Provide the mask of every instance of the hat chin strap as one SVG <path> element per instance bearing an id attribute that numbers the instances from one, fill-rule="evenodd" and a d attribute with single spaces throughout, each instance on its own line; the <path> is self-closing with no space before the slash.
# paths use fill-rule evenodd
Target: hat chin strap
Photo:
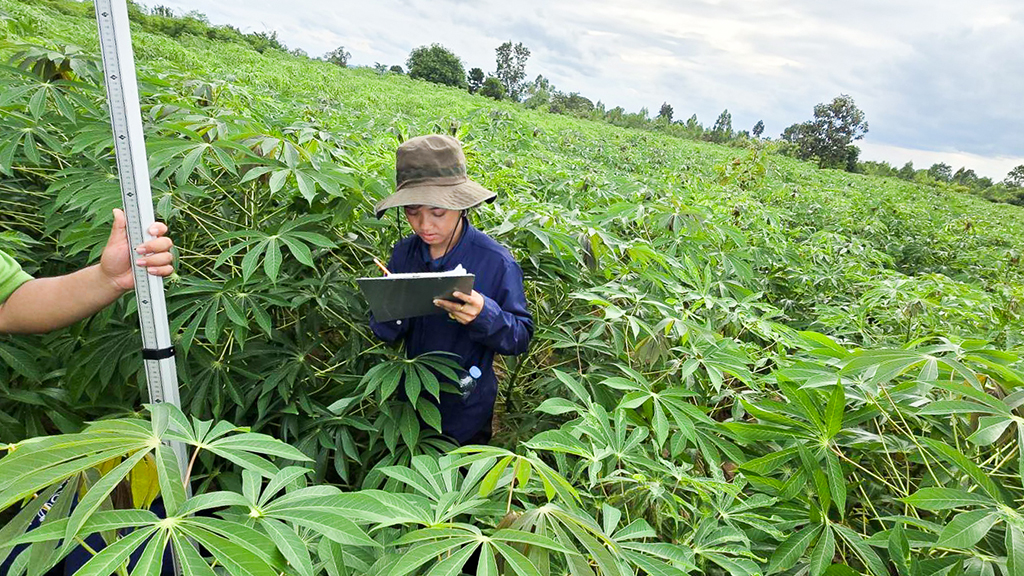
<path id="1" fill-rule="evenodd" d="M 460 215 L 459 221 L 453 229 L 452 233 L 447 241 L 445 251 L 441 258 L 441 262 L 438 267 L 443 268 L 450 253 L 451 244 L 455 236 L 459 231 L 460 227 L 462 227 L 465 219 L 467 211 L 464 209 L 459 211 Z"/>

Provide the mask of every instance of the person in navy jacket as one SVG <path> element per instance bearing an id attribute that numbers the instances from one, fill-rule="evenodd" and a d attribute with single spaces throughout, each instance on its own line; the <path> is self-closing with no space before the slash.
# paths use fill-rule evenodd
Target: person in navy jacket
<path id="1" fill-rule="evenodd" d="M 448 313 L 378 323 L 371 315 L 370 326 L 377 337 L 388 342 L 404 340 L 408 357 L 439 351 L 454 353 L 465 371 L 476 365 L 481 373 L 468 396 L 442 393 L 439 404 L 443 432 L 461 444 L 486 444 L 491 438 L 491 422 L 498 384 L 493 369 L 494 354 L 517 355 L 526 351 L 534 329 L 524 292 L 522 270 L 507 249 L 470 224 L 465 211 L 486 201 L 493 201 L 496 194 L 467 178 L 465 157 L 458 139 L 442 135 L 429 135 L 411 139 L 399 146 L 396 157 L 396 192 L 375 205 L 375 212 L 378 219 L 390 208 L 399 207 L 414 232 L 394 245 L 388 268 L 390 272 L 397 273 L 449 271 L 460 265 L 476 277 L 472 294 L 455 293 L 461 304 L 436 299 L 435 304 Z"/>

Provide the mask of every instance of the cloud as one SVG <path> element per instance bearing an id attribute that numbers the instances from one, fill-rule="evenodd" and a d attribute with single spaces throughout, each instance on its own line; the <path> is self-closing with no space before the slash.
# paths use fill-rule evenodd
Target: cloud
<path id="1" fill-rule="evenodd" d="M 679 118 L 694 114 L 709 126 L 723 109 L 730 109 L 736 129 L 746 129 L 763 119 L 767 134 L 777 135 L 788 125 L 811 118 L 813 106 L 845 92 L 865 111 L 872 129 L 864 142 L 893 150 L 910 149 L 996 159 L 1024 156 L 1024 116 L 1017 111 L 1024 88 L 1024 5 L 1017 0 L 868 0 L 840 3 L 811 0 L 591 0 L 587 2 L 430 0 L 347 2 L 320 0 L 239 0 L 208 3 L 197 0 L 163 0 L 174 9 L 206 11 L 214 23 L 230 23 L 248 30 L 276 29 L 283 42 L 317 56 L 342 44 L 351 52 L 354 65 L 402 63 L 414 47 L 438 41 L 462 57 L 466 66 L 494 70 L 494 48 L 505 40 L 525 43 L 533 53 L 527 67 L 528 78 L 543 73 L 559 90 L 579 92 L 610 107 L 657 109 L 663 101 L 672 104 Z"/>

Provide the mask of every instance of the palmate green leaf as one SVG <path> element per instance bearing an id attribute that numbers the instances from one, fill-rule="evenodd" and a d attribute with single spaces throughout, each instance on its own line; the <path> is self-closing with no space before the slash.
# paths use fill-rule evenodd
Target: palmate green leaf
<path id="1" fill-rule="evenodd" d="M 968 437 L 968 440 L 979 446 L 988 446 L 997 440 L 1005 431 L 1008 426 L 1015 421 L 1004 416 L 983 416 L 979 418 L 978 429 Z"/>
<path id="2" fill-rule="evenodd" d="M 172 545 L 181 566 L 183 576 L 217 576 L 216 574 L 203 559 L 188 538 L 184 536 L 180 536 L 176 533 L 172 531 L 171 536 Z"/>
<path id="3" fill-rule="evenodd" d="M 759 442 L 773 440 L 778 441 L 792 439 L 797 439 L 812 440 L 810 434 L 795 431 L 775 426 L 742 422 L 727 422 L 721 425 L 726 429 L 736 438 L 748 442 Z"/>
<path id="4" fill-rule="evenodd" d="M 835 552 L 835 538 L 831 529 L 826 525 L 821 532 L 817 543 L 812 551 L 809 566 L 809 571 L 811 576 L 821 576 L 832 562 Z"/>
<path id="5" fill-rule="evenodd" d="M 583 410 L 580 406 L 570 401 L 563 398 L 548 398 L 534 409 L 535 411 L 555 415 L 560 415 L 575 411 L 579 412 Z"/>
<path id="6" fill-rule="evenodd" d="M 888 538 L 887 547 L 890 559 L 896 567 L 897 571 L 900 576 L 911 576 L 911 550 L 909 541 L 904 531 L 902 523 L 897 523 L 890 533 Z"/>
<path id="7" fill-rule="evenodd" d="M 741 469 L 748 470 L 762 475 L 769 474 L 780 466 L 797 456 L 798 450 L 797 446 L 792 447 L 777 451 L 772 452 L 764 456 L 743 462 L 739 465 Z"/>
<path id="8" fill-rule="evenodd" d="M 610 550 L 603 542 L 598 540 L 594 535 L 600 535 L 603 541 L 607 541 L 606 536 L 600 534 L 596 526 L 588 527 L 580 522 L 581 518 L 563 512 L 557 514 L 562 524 L 586 550 L 602 574 L 626 576 Z M 618 545 L 611 548 L 617 553 Z"/>
<path id="9" fill-rule="evenodd" d="M 25 531 L 42 508 L 47 505 L 50 499 L 61 486 L 53 485 L 43 491 L 32 501 L 23 506 L 21 510 L 0 529 L 0 566 L 4 563 L 16 543 L 15 537 L 20 535 Z M 57 535 L 63 535 L 62 531 L 58 530 Z M 38 529 L 32 532 L 38 532 Z"/>
<path id="10" fill-rule="evenodd" d="M 1024 534 L 1019 527 L 1013 524 L 1007 524 L 1004 540 L 1007 553 L 1006 564 L 1007 572 L 1007 576 L 1024 576 Z"/>
<path id="11" fill-rule="evenodd" d="M 632 550 L 624 550 L 624 557 L 633 565 L 638 567 L 651 576 L 687 576 L 689 572 L 685 570 Z M 688 570 L 696 570 L 696 567 L 687 567 Z"/>
<path id="12" fill-rule="evenodd" d="M 584 386 L 566 373 L 556 369 L 555 368 L 552 372 L 558 380 L 571 390 L 584 405 L 588 405 L 591 399 L 590 395 L 586 390 Z"/>
<path id="13" fill-rule="evenodd" d="M 178 516 L 187 516 L 203 510 L 231 506 L 239 506 L 248 508 L 250 501 L 242 495 L 231 491 L 215 491 L 196 495 L 190 498 L 183 503 L 178 512 Z"/>
<path id="14" fill-rule="evenodd" d="M 937 415 L 960 414 L 978 413 L 985 414 L 996 414 L 1000 412 L 997 409 L 978 403 L 961 400 L 939 400 L 928 404 L 919 410 L 917 414 L 924 415 Z"/>
<path id="15" fill-rule="evenodd" d="M 826 465 L 826 472 L 828 480 L 829 492 L 832 500 L 841 518 L 845 518 L 847 488 L 839 459 L 832 451 L 827 448 L 825 449 Z"/>
<path id="16" fill-rule="evenodd" d="M 754 562 L 748 559 L 729 556 L 715 552 L 704 552 L 702 555 L 721 567 L 727 570 L 731 576 L 757 576 L 761 574 L 760 567 Z"/>
<path id="17" fill-rule="evenodd" d="M 777 547 L 769 561 L 768 574 L 789 570 L 803 555 L 816 535 L 822 530 L 822 525 L 812 524 L 793 534 Z"/>
<path id="18" fill-rule="evenodd" d="M 421 402 L 417 412 L 426 424 L 435 430 L 440 433 L 442 430 L 442 423 L 440 411 L 438 409 L 432 402 Z"/>
<path id="19" fill-rule="evenodd" d="M 265 434 L 246 432 L 218 439 L 208 445 L 208 449 L 218 449 L 222 451 L 241 451 L 274 456 L 299 461 L 310 461 L 309 457 L 302 452 L 292 446 Z"/>
<path id="20" fill-rule="evenodd" d="M 970 477 L 981 489 L 998 502 L 1006 503 L 1006 497 L 990 477 L 986 474 L 973 462 L 955 449 L 940 441 L 925 437 L 917 439 L 941 458 L 956 466 Z"/>
<path id="21" fill-rule="evenodd" d="M 292 172 L 290 169 L 274 170 L 269 180 L 269 184 L 271 192 L 274 193 L 278 192 L 284 185 L 287 178 Z"/>
<path id="22" fill-rule="evenodd" d="M 293 524 L 311 529 L 336 542 L 346 545 L 380 547 L 379 543 L 372 539 L 340 510 L 320 507 L 316 508 L 296 506 L 287 508 L 275 508 L 271 510 L 265 510 L 265 516 L 289 522 Z"/>
<path id="23" fill-rule="evenodd" d="M 264 270 L 271 281 L 276 283 L 282 262 L 282 255 L 279 243 L 277 237 L 271 237 L 268 242 L 265 249 L 264 266 Z"/>
<path id="24" fill-rule="evenodd" d="M 996 501 L 985 495 L 952 488 L 923 488 L 901 500 L 915 507 L 927 510 L 945 510 L 970 506 L 994 506 Z"/>
<path id="25" fill-rule="evenodd" d="M 510 455 L 499 459 L 494 467 L 487 473 L 480 483 L 479 492 L 479 496 L 486 498 L 496 487 L 499 480 L 504 472 L 512 461 L 514 456 Z"/>
<path id="26" fill-rule="evenodd" d="M 134 551 L 145 542 L 148 537 L 159 529 L 155 526 L 139 528 L 102 549 L 79 569 L 75 572 L 76 576 L 106 576 L 114 572 L 118 566 L 125 562 Z"/>
<path id="27" fill-rule="evenodd" d="M 824 572 L 824 576 L 863 576 L 862 573 L 845 565 L 840 564 L 836 564 L 831 566 Z"/>
<path id="28" fill-rule="evenodd" d="M 542 576 L 535 566 L 522 553 L 508 545 L 501 542 L 492 541 L 492 544 L 505 560 L 508 566 L 512 568 L 513 572 L 519 576 Z"/>
<path id="29" fill-rule="evenodd" d="M 979 390 L 980 384 L 976 382 L 972 386 L 958 382 L 943 381 L 939 381 L 929 382 L 932 386 L 956 393 L 969 398 L 988 407 L 997 413 L 1002 414 L 1008 417 L 1011 415 L 1006 406 L 1000 401 L 982 390 Z"/>
<path id="30" fill-rule="evenodd" d="M 439 490 L 433 487 L 427 482 L 425 478 L 415 471 L 402 466 L 391 466 L 378 469 L 383 473 L 407 485 L 424 496 L 435 500 L 439 499 L 442 495 Z"/>
<path id="31" fill-rule="evenodd" d="M 1001 518 L 990 510 L 977 510 L 960 513 L 949 522 L 940 534 L 935 546 L 963 549 L 969 549 L 984 537 L 995 523 Z"/>
<path id="32" fill-rule="evenodd" d="M 149 526 L 155 524 L 160 520 L 153 512 L 146 510 L 102 510 L 94 513 L 80 530 L 79 534 L 83 537 L 97 532 Z M 63 540 L 69 522 L 68 518 L 55 519 L 51 518 L 38 527 L 17 537 L 5 542 L 5 546 L 10 547 L 30 543 Z"/>
<path id="33" fill-rule="evenodd" d="M 831 525 L 836 533 L 846 542 L 860 561 L 867 567 L 869 572 L 874 576 L 888 576 L 888 572 L 884 564 L 871 546 L 865 542 L 862 537 L 851 529 L 841 524 L 833 523 Z"/>
<path id="34" fill-rule="evenodd" d="M 315 268 L 315 264 L 312 257 L 312 253 L 307 245 L 292 236 L 295 234 L 281 235 L 280 239 L 288 248 L 291 253 L 298 261 L 307 266 Z"/>
<path id="35" fill-rule="evenodd" d="M 269 536 L 238 521 L 202 516 L 194 516 L 181 521 L 185 524 L 205 530 L 227 539 L 243 547 L 279 572 L 285 571 L 287 566 L 287 560 Z"/>
<path id="36" fill-rule="evenodd" d="M 267 485 L 263 490 L 257 503 L 259 506 L 263 506 L 283 489 L 311 472 L 309 469 L 297 466 L 290 466 L 281 470 Z M 298 494 L 301 491 L 297 490 L 292 493 Z M 329 489 L 331 487 L 320 487 Z"/>
<path id="37" fill-rule="evenodd" d="M 479 546 L 470 544 L 456 551 L 442 561 L 435 564 L 427 574 L 427 576 L 456 576 L 463 572 L 463 568 L 473 553 Z"/>
<path id="38" fill-rule="evenodd" d="M 387 576 L 404 576 L 414 571 L 421 566 L 447 553 L 472 541 L 471 536 L 449 538 L 434 542 L 427 542 L 414 547 L 402 556 L 400 560 L 387 572 Z"/>
<path id="39" fill-rule="evenodd" d="M 96 482 L 79 502 L 70 516 L 64 537 L 64 550 L 70 550 L 75 544 L 74 538 L 89 518 L 106 500 L 108 496 L 122 479 L 123 480 L 131 470 L 149 452 L 141 450 L 126 459 Z"/>
<path id="40" fill-rule="evenodd" d="M 264 239 L 255 243 L 255 246 L 249 247 L 241 263 L 243 275 L 243 281 L 247 283 L 255 272 L 260 261 L 260 257 L 263 253 L 269 243 L 269 239 Z"/>
<path id="41" fill-rule="evenodd" d="M 167 515 L 175 515 L 179 507 L 185 500 L 186 496 L 182 480 L 182 472 L 179 466 L 177 456 L 172 448 L 164 443 L 157 448 L 155 458 L 161 495 Z"/>
<path id="42" fill-rule="evenodd" d="M 161 576 L 164 552 L 167 548 L 169 537 L 169 533 L 165 530 L 160 530 L 152 537 L 144 549 L 131 573 L 131 576 Z"/>
<path id="43" fill-rule="evenodd" d="M 199 527 L 185 524 L 179 524 L 180 531 L 203 546 L 219 564 L 223 566 L 234 576 L 277 576 L 277 570 L 258 555 L 236 542 L 219 536 Z"/>
<path id="44" fill-rule="evenodd" d="M 292 528 L 279 521 L 268 518 L 258 522 L 287 559 L 291 566 L 297 570 L 301 576 L 313 576 L 313 567 L 307 546 Z"/>
<path id="45" fill-rule="evenodd" d="M 566 453 L 572 454 L 584 458 L 589 458 L 591 455 L 590 450 L 571 434 L 562 430 L 549 430 L 537 434 L 524 444 L 532 449 Z"/>
<path id="46" fill-rule="evenodd" d="M 834 438 L 842 429 L 843 419 L 846 402 L 844 389 L 841 380 L 834 388 L 828 403 L 826 413 L 826 436 L 830 439 Z"/>
<path id="47" fill-rule="evenodd" d="M 27 352 L 4 342 L 0 342 L 0 359 L 17 373 L 31 381 L 40 381 L 43 376 L 35 358 Z"/>
<path id="48" fill-rule="evenodd" d="M 530 546 L 535 546 L 568 555 L 579 554 L 576 550 L 570 549 L 547 537 L 536 533 L 519 530 L 503 529 L 495 532 L 490 536 L 493 541 L 523 544 Z"/>

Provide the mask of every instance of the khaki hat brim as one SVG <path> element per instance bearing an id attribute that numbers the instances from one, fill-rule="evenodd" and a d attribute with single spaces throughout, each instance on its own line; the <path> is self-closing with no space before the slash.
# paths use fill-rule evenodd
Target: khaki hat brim
<path id="1" fill-rule="evenodd" d="M 389 208 L 413 205 L 422 205 L 453 210 L 463 210 L 471 208 L 485 202 L 491 202 L 496 198 L 496 194 L 477 183 L 468 179 L 461 183 L 452 185 L 433 185 L 426 183 L 422 185 L 408 184 L 391 195 L 377 203 L 374 208 L 375 214 L 378 220 Z"/>

